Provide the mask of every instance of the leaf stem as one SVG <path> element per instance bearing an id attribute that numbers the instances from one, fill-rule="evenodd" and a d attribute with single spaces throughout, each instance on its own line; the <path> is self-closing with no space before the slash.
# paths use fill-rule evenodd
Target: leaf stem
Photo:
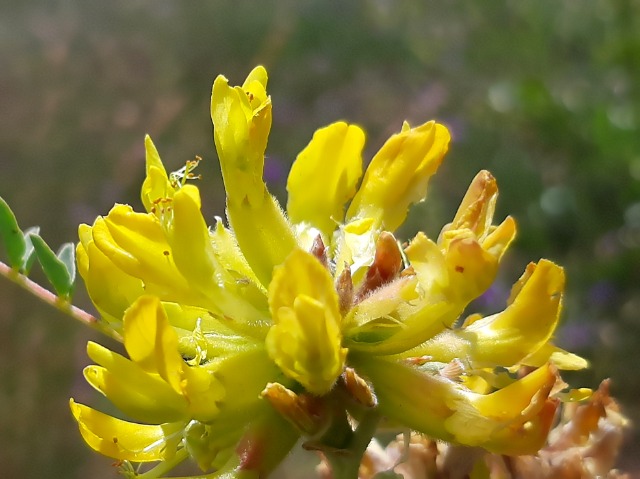
<path id="1" fill-rule="evenodd" d="M 123 340 L 120 334 L 107 326 L 97 318 L 85 311 L 71 304 L 67 298 L 61 297 L 56 295 L 4 263 L 0 261 L 0 274 L 32 294 L 45 303 L 64 313 L 83 324 L 117 341 L 122 342 Z"/>
<path id="2" fill-rule="evenodd" d="M 177 450 L 175 454 L 172 458 L 161 462 L 147 472 L 135 475 L 136 479 L 156 479 L 162 477 L 167 473 L 173 469 L 179 464 L 189 457 L 187 449 L 183 447 L 183 448 Z"/>
<path id="3" fill-rule="evenodd" d="M 324 454 L 331 466 L 333 479 L 357 479 L 360 465 L 364 454 L 376 431 L 381 416 L 377 411 L 373 410 L 364 415 L 353 433 L 348 445 L 344 450 L 328 451 L 324 451 Z"/>

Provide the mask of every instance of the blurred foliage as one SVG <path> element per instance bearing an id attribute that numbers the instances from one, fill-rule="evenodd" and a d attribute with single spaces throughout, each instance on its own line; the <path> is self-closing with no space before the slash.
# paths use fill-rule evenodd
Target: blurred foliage
<path id="1" fill-rule="evenodd" d="M 428 202 L 415 209 L 404 237 L 419 228 L 434 236 L 452 215 L 472 176 L 481 168 L 491 169 L 500 184 L 499 214 L 513 214 L 519 222 L 520 236 L 498 283 L 477 305 L 496 311 L 527 262 L 545 256 L 563 264 L 568 270 L 569 284 L 560 343 L 592 360 L 592 369 L 574 380 L 593 387 L 605 375 L 614 378 L 614 391 L 636 417 L 640 378 L 634 366 L 640 359 L 640 17 L 639 0 L 524 0 L 472 2 L 302 0 L 181 2 L 166 0 L 56 0 L 6 1 L 0 2 L 0 191 L 24 226 L 38 224 L 52 246 L 75 238 L 77 223 L 92 221 L 118 201 L 140 206 L 138 191 L 143 175 L 143 135 L 151 133 L 167 166 L 177 168 L 197 154 L 204 158 L 202 187 L 207 216 L 224 213 L 223 192 L 214 153 L 209 116 L 209 93 L 215 74 L 223 73 L 236 83 L 258 62 L 268 66 L 275 115 L 265 172 L 274 192 L 283 198 L 287 168 L 317 128 L 340 118 L 360 124 L 367 130 L 369 158 L 406 118 L 413 123 L 435 118 L 449 125 L 455 137 L 447 161 L 432 183 Z M 93 394 L 79 387 L 87 333 L 3 282 L 0 291 L 0 458 L 3 477 L 114 477 L 107 461 L 86 452 L 66 409 L 66 397 Z"/>

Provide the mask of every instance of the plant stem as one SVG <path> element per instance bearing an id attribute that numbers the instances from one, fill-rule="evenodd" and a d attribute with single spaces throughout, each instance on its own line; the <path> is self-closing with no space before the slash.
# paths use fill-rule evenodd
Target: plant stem
<path id="1" fill-rule="evenodd" d="M 380 418 L 380 414 L 374 410 L 369 412 L 364 415 L 353 433 L 348 445 L 344 450 L 336 451 L 325 451 L 324 454 L 331 466 L 333 479 L 357 479 L 362 457 L 374 435 Z"/>
<path id="2" fill-rule="evenodd" d="M 122 343 L 122 336 L 112 329 L 108 327 L 91 314 L 71 304 L 67 299 L 58 296 L 33 281 L 24 275 L 0 261 L 0 274 L 21 287 L 45 303 L 64 313 L 83 324 Z"/>
<path id="3" fill-rule="evenodd" d="M 162 461 L 156 466 L 144 473 L 134 476 L 138 479 L 156 479 L 162 477 L 167 473 L 173 469 L 179 464 L 189 457 L 188 450 L 184 447 L 176 451 L 175 455 L 171 459 Z"/>

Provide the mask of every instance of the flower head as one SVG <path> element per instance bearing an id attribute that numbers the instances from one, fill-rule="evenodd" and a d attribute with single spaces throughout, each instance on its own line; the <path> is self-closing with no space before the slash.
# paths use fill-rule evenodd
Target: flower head
<path id="1" fill-rule="evenodd" d="M 460 319 L 470 302 L 488 289 L 516 232 L 514 218 L 492 224 L 498 191 L 496 181 L 486 170 L 477 174 L 451 223 L 433 240 L 421 232 L 404 245 L 394 235 L 411 205 L 424 200 L 428 185 L 448 150 L 450 135 L 445 126 L 432 121 L 413 127 L 407 123 L 381 147 L 362 176 L 362 152 L 366 138 L 361 128 L 341 121 L 318 130 L 295 160 L 287 182 L 289 196 L 285 213 L 263 180 L 264 155 L 271 126 L 271 107 L 265 68 L 256 67 L 241 86 L 232 87 L 222 75 L 214 81 L 211 104 L 215 141 L 227 195 L 227 221 L 208 227 L 201 213 L 199 189 L 189 182 L 195 163 L 168 175 L 153 142 L 146 138 L 146 175 L 140 196 L 147 212 L 136 212 L 128 205 L 115 205 L 108 215 L 80 228 L 78 264 L 91 298 L 107 323 L 123 334 L 128 359 L 90 342 L 88 354 L 99 365 L 86 368 L 85 378 L 136 423 L 114 418 L 72 401 L 71 406 L 86 442 L 95 450 L 125 462 L 161 461 L 161 472 L 190 456 L 201 469 L 240 478 L 264 474 L 277 465 L 301 435 L 322 451 L 344 449 L 354 431 L 348 419 L 365 423 L 367 415 L 382 416 L 387 425 L 408 428 L 441 440 L 510 455 L 534 453 L 544 444 L 559 400 L 559 370 L 585 367 L 585 361 L 552 345 L 552 338 L 561 310 L 564 281 L 563 269 L 546 259 L 530 265 L 514 287 L 505 311 L 483 318 L 473 315 Z"/>

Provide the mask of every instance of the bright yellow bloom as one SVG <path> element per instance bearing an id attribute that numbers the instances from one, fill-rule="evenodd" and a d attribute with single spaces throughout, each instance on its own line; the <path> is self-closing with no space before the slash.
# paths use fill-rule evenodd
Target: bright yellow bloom
<path id="1" fill-rule="evenodd" d="M 287 211 L 290 221 L 300 224 L 312 225 L 320 231 L 325 239 L 330 239 L 337 225 L 343 220 L 345 204 L 354 196 L 362 174 L 362 151 L 365 140 L 365 133 L 358 127 L 341 121 L 317 130 L 309 144 L 298 156 L 291 169 L 287 183 L 288 196 Z"/>
<path id="2" fill-rule="evenodd" d="M 297 248 L 290 254 L 282 265 L 276 267 L 269 291 L 269 303 L 273 324 L 266 338 L 266 344 L 269 354 L 284 373 L 297 381 L 311 393 L 321 395 L 329 392 L 344 368 L 347 353 L 347 349 L 341 347 L 341 317 L 338 298 L 331 276 L 325 267 L 312 255 Z"/>
<path id="3" fill-rule="evenodd" d="M 565 275 L 560 267 L 545 259 L 529 266 L 514 287 L 505 311 L 483 318 L 472 314 L 461 325 L 459 319 L 471 301 L 484 293 L 494 281 L 501 259 L 517 233 L 513 217 L 493 225 L 498 189 L 492 174 L 482 170 L 472 182 L 453 220 L 434 241 L 420 232 L 404 247 L 392 234 L 405 220 L 409 206 L 425 199 L 428 184 L 448 149 L 450 137 L 445 126 L 431 121 L 413 128 L 407 123 L 380 148 L 362 177 L 363 130 L 341 121 L 318 130 L 294 162 L 287 184 L 289 195 L 286 214 L 263 181 L 264 156 L 271 124 L 271 100 L 266 91 L 267 72 L 258 66 L 241 86 L 232 87 L 222 75 L 214 81 L 211 104 L 215 141 L 227 194 L 227 228 L 220 219 L 210 229 L 201 215 L 199 189 L 188 183 L 194 163 L 169 176 L 152 141 L 146 138 L 146 177 L 140 194 L 147 213 L 136 212 L 128 205 L 115 205 L 108 215 L 80 228 L 77 263 L 92 300 L 110 326 L 122 333 L 129 359 L 91 342 L 88 355 L 99 365 L 86 368 L 86 379 L 138 424 L 119 420 L 72 402 L 71 407 L 86 442 L 94 449 L 115 459 L 138 462 L 164 461 L 163 470 L 189 456 L 212 477 L 256 477 L 270 472 L 300 436 L 313 436 L 314 447 L 331 451 L 346 446 L 335 435 L 352 433 L 347 417 L 361 419 L 374 410 L 393 424 L 448 441 L 504 454 L 533 453 L 543 445 L 559 401 L 553 397 L 561 386 L 557 370 L 585 367 L 584 360 L 553 346 L 552 339 L 561 311 Z M 531 373 L 520 378 L 499 372 L 525 370 Z"/>

